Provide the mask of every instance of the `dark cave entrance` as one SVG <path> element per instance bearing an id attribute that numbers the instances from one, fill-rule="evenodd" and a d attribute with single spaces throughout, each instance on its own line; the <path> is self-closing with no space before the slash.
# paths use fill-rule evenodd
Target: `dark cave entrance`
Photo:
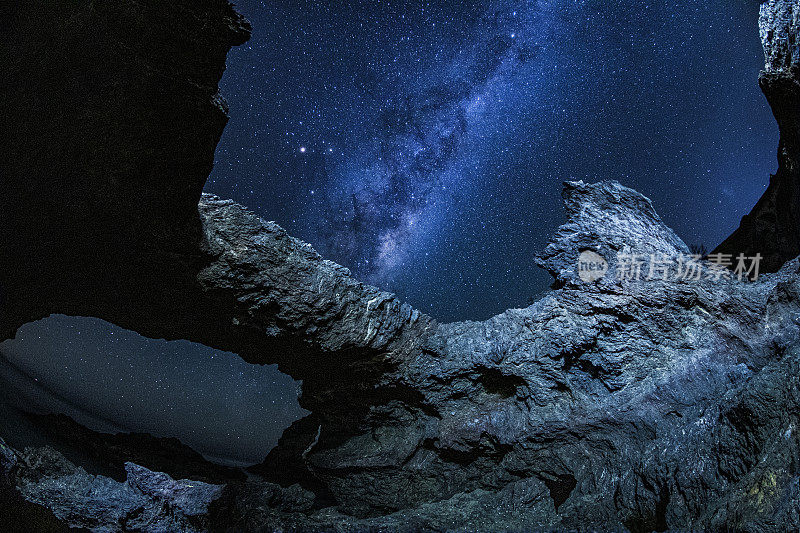
<path id="1" fill-rule="evenodd" d="M 15 339 L 0 343 L 0 436 L 15 436 L 18 445 L 40 445 L 46 443 L 29 414 L 63 414 L 92 430 L 105 433 L 147 433 L 157 437 L 174 437 L 212 461 L 233 466 L 260 463 L 275 445 L 286 427 L 308 413 L 298 405 L 299 383 L 279 371 L 276 365 L 261 366 L 247 363 L 235 354 L 221 351 L 187 341 L 169 341 L 149 339 L 99 319 L 55 315 L 20 327 Z M 54 426 L 54 419 L 40 419 L 41 425 Z"/>

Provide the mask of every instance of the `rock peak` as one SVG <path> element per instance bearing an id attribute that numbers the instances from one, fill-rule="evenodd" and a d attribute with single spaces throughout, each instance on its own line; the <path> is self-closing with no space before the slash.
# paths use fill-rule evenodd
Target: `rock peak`
<path id="1" fill-rule="evenodd" d="M 536 258 L 537 264 L 550 272 L 559 284 L 575 278 L 578 259 L 581 252 L 588 250 L 596 252 L 613 265 L 619 252 L 662 255 L 670 257 L 689 252 L 688 248 L 672 229 L 666 226 L 656 212 L 650 200 L 638 192 L 612 180 L 589 184 L 579 181 L 565 181 L 562 196 L 568 219 L 558 230 L 547 246 Z"/>

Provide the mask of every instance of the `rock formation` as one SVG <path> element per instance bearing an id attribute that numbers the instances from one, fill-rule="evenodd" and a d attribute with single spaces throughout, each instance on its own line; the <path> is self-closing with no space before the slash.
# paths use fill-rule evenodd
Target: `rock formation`
<path id="1" fill-rule="evenodd" d="M 760 253 L 764 256 L 763 265 L 765 271 L 775 272 L 787 261 L 800 254 L 800 156 L 800 44 L 797 39 L 800 32 L 800 5 L 796 2 L 784 0 L 767 0 L 761 6 L 759 25 L 761 38 L 766 58 L 764 70 L 760 74 L 759 83 L 772 109 L 779 126 L 780 140 L 778 151 L 778 171 L 771 178 L 767 189 L 750 214 L 743 217 L 740 227 L 713 252 L 737 255 L 741 253 L 750 256 Z"/>
<path id="2" fill-rule="evenodd" d="M 267 482 L 231 482 L 212 518 L 248 529 L 294 527 L 307 529 L 403 527 L 407 528 L 552 529 L 625 527 L 632 531 L 688 527 L 723 528 L 797 527 L 798 443 L 796 428 L 800 394 L 798 335 L 800 264 L 795 259 L 777 274 L 753 283 L 737 281 L 623 281 L 609 276 L 591 285 L 572 279 L 526 310 L 511 310 L 488 321 L 439 325 L 427 320 L 427 328 L 390 357 L 367 350 L 362 353 L 378 360 L 339 359 L 341 365 L 351 365 L 351 376 L 324 381 L 309 374 L 303 400 L 315 413 L 289 430 L 273 455 L 294 457 L 293 474 L 316 494 Z M 567 249 L 581 233 L 605 233 L 584 223 L 582 213 L 604 213 L 601 199 L 618 196 L 632 200 L 628 209 L 616 204 L 611 217 L 590 217 L 601 225 L 610 218 L 634 223 L 638 207 L 649 201 L 614 182 L 595 184 L 568 184 L 567 203 L 577 207 L 548 250 Z M 40 474 L 25 474 L 15 486 L 37 504 L 53 500 L 55 516 L 64 516 L 63 506 L 86 504 L 74 499 L 72 482 L 53 482 L 63 493 L 45 498 L 38 491 L 56 489 L 26 481 Z M 236 208 L 233 227 L 249 232 L 247 221 L 263 226 L 266 239 L 274 229 L 236 205 L 207 198 L 217 209 Z M 630 247 L 658 245 L 657 236 L 677 246 L 671 231 L 651 219 L 642 243 L 629 233 Z M 285 477 L 289 464 L 267 459 L 259 472 L 269 479 L 271 467 Z M 79 474 L 80 484 L 108 483 Z M 354 414 L 353 394 L 363 406 Z M 366 369 L 363 375 L 352 373 L 360 364 Z M 29 458 L 50 452 L 29 451 Z M 268 263 L 253 271 L 269 272 Z"/>
<path id="3" fill-rule="evenodd" d="M 13 479 L 19 493 L 26 501 L 48 507 L 55 516 L 70 527 L 104 531 L 170 531 L 199 532 L 208 530 L 211 525 L 209 519 L 210 505 L 222 495 L 223 487 L 196 481 L 181 480 L 177 482 L 164 473 L 155 473 L 132 463 L 126 463 L 127 479 L 124 484 L 102 476 L 93 476 L 68 461 L 53 448 L 26 449 L 22 454 L 10 449 L 0 439 L 0 448 L 5 474 Z"/>
<path id="4" fill-rule="evenodd" d="M 99 317 L 151 337 L 180 338 L 235 352 L 252 363 L 273 363 L 303 383 L 301 405 L 313 413 L 293 425 L 262 464 L 252 469 L 260 478 L 216 484 L 182 481 L 129 463 L 126 482 L 91 475 L 48 448 L 17 450 L 1 445 L 0 498 L 11 509 L 37 505 L 29 516 L 53 524 L 109 530 L 207 529 L 256 530 L 514 530 L 587 529 L 643 531 L 678 529 L 781 531 L 800 528 L 800 439 L 797 434 L 800 388 L 800 261 L 791 258 L 779 271 L 751 283 L 727 276 L 715 281 L 710 264 L 702 263 L 699 280 L 625 280 L 618 277 L 618 251 L 678 257 L 688 249 L 661 220 L 646 197 L 613 181 L 565 184 L 567 220 L 538 259 L 556 277 L 555 289 L 527 309 L 513 309 L 483 322 L 440 324 L 381 291 L 352 279 L 347 271 L 236 203 L 200 193 L 226 116 L 216 87 L 228 48 L 246 39 L 247 25 L 224 0 L 58 4 L 31 0 L 11 5 L 0 51 L 13 69 L 2 95 L 15 104 L 7 119 L 14 151 L 0 163 L 8 194 L 0 200 L 0 338 L 9 338 L 22 323 L 56 313 Z M 771 1 L 762 9 L 762 24 L 789 29 L 764 35 L 770 65 L 794 65 L 761 79 L 781 127 L 786 172 L 796 172 L 796 51 L 796 2 Z M 596 282 L 584 283 L 574 272 L 578 254 L 589 249 L 610 260 L 609 272 Z M 22 48 L 39 51 L 32 61 L 14 59 Z M 27 92 L 33 82 L 43 89 L 34 96 Z M 42 19 L 54 24 L 38 32 Z"/>
<path id="5" fill-rule="evenodd" d="M 569 221 L 559 228 L 554 238 L 537 257 L 537 264 L 548 271 L 555 279 L 557 285 L 578 280 L 579 276 L 576 272 L 580 253 L 587 250 L 595 252 L 610 262 L 609 278 L 616 274 L 616 259 L 619 254 L 635 254 L 674 257 L 683 254 L 689 254 L 689 250 L 671 229 L 665 226 L 654 209 L 650 200 L 636 192 L 615 182 L 609 182 L 600 187 L 578 182 L 566 182 L 564 186 L 562 196 Z"/>

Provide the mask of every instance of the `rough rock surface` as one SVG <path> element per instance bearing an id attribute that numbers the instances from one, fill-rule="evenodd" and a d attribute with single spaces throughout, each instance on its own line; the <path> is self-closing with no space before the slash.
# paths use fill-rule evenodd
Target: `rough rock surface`
<path id="1" fill-rule="evenodd" d="M 126 463 L 127 481 L 121 483 L 106 477 L 89 475 L 83 469 L 72 464 L 56 451 L 48 447 L 36 449 L 30 448 L 21 453 L 11 450 L 0 441 L 7 463 L 2 466 L 7 476 L 11 478 L 22 497 L 29 502 L 47 507 L 67 526 L 108 532 L 121 531 L 206 531 L 210 527 L 209 506 L 222 495 L 223 487 L 196 481 L 181 480 L 177 481 L 162 473 L 155 473 L 132 463 Z"/>
<path id="2" fill-rule="evenodd" d="M 200 193 L 226 116 L 216 89 L 228 48 L 246 38 L 246 25 L 225 1 L 52 3 L 30 0 L 5 7 L 0 53 L 12 68 L 0 95 L 13 104 L 7 116 L 13 151 L 0 164 L 7 193 L 0 201 L 0 338 L 11 337 L 21 324 L 54 313 L 96 316 L 152 337 L 183 338 L 237 353 L 253 363 L 273 363 L 303 383 L 301 405 L 313 413 L 287 430 L 276 449 L 255 470 L 261 479 L 195 486 L 130 465 L 126 483 L 88 474 L 48 448 L 18 452 L 3 447 L 0 493 L 12 513 L 32 503 L 43 518 L 91 528 L 278 530 L 516 530 L 587 529 L 643 531 L 674 529 L 782 531 L 800 529 L 800 442 L 797 431 L 800 396 L 800 261 L 791 258 L 778 272 L 751 283 L 728 279 L 627 281 L 616 278 L 612 256 L 620 250 L 676 256 L 687 247 L 661 222 L 648 199 L 614 182 L 566 184 L 567 220 L 539 259 L 556 278 L 556 288 L 527 309 L 513 309 L 483 322 L 440 324 L 383 292 L 352 279 L 347 270 L 318 256 L 311 248 L 233 202 Z M 761 80 L 781 128 L 782 168 L 797 172 L 796 28 L 797 2 L 766 2 L 761 22 L 782 30 L 764 34 L 768 57 L 778 67 Z M 602 252 L 612 263 L 610 272 L 598 282 L 585 283 L 575 276 L 575 260 L 584 248 Z M 22 48 L 39 51 L 27 62 L 17 57 Z M 88 31 L 107 46 L 86 45 Z M 774 246 L 784 255 L 798 252 L 780 242 Z M 41 81 L 39 94 L 27 94 L 33 80 Z M 83 99 L 79 87 L 99 88 Z M 41 19 L 54 22 L 38 32 Z"/>
<path id="3" fill-rule="evenodd" d="M 593 285 L 571 280 L 526 310 L 511 310 L 487 321 L 439 325 L 414 354 L 383 379 L 408 392 L 405 397 L 374 399 L 361 433 L 342 442 L 323 422 L 318 432 L 298 432 L 306 468 L 325 483 L 341 511 L 361 517 L 360 527 L 520 529 L 625 528 L 636 531 L 670 528 L 751 528 L 796 526 L 797 445 L 796 418 L 798 395 L 798 261 L 792 261 L 780 273 L 752 283 L 729 280 L 672 281 L 619 281 L 613 278 Z M 619 191 L 618 183 L 579 185 L 586 193 L 550 249 L 571 246 L 574 236 L 603 230 L 582 224 L 581 212 L 602 211 L 603 204 L 591 201 Z M 317 527 L 330 527 L 343 517 L 316 513 Z M 652 244 L 652 233 L 628 236 L 631 246 Z M 610 216 L 632 220 L 637 212 L 616 205 Z M 632 206 L 647 202 L 642 196 Z"/>
<path id="4" fill-rule="evenodd" d="M 17 453 L 13 450 L 0 437 L 0 530 L 10 532 L 34 531 L 51 533 L 69 531 L 68 526 L 58 520 L 52 512 L 44 507 L 27 501 L 19 493 L 11 473 L 17 462 Z"/>
<path id="5" fill-rule="evenodd" d="M 361 360 L 353 353 L 342 364 L 364 365 L 366 372 L 324 381 L 310 375 L 304 386 L 304 401 L 314 405 L 313 421 L 289 430 L 274 455 L 293 449 L 294 464 L 266 461 L 261 474 L 292 472 L 316 494 L 272 484 L 232 483 L 214 519 L 244 529 L 300 528 L 517 529 L 622 528 L 639 531 L 688 528 L 774 530 L 797 527 L 800 389 L 799 367 L 800 263 L 794 259 L 779 272 L 752 283 L 732 279 L 688 281 L 622 281 L 612 277 L 589 285 L 573 278 L 527 309 L 510 310 L 487 321 L 437 325 L 428 321 L 425 330 L 404 342 L 394 335 L 397 353 Z M 232 224 L 214 226 L 217 242 L 245 242 L 238 248 L 223 247 L 224 264 L 259 263 L 252 271 L 270 274 L 270 250 L 281 249 L 269 239 L 287 244 L 298 261 L 317 263 L 311 251 L 235 204 L 206 197 L 201 211 L 208 226 L 218 215 Z M 582 194 L 566 197 L 572 215 L 548 249 L 567 249 L 577 236 L 604 232 L 585 223 L 608 217 L 581 217 L 586 212 L 602 213 L 605 198 L 624 190 L 617 183 L 569 184 Z M 646 199 L 625 188 L 629 208 L 614 203 L 613 219 L 633 221 Z M 653 241 L 652 231 L 640 236 L 629 232 L 627 242 L 635 249 Z M 264 244 L 257 252 L 245 245 L 253 234 Z M 37 494 L 36 482 L 19 486 L 23 495 Z M 68 494 L 71 484 L 58 482 L 58 488 Z M 50 505 L 59 517 L 67 511 Z M 362 405 L 356 413 L 352 396 Z M 404 316 L 402 306 L 390 311 Z"/>
<path id="6" fill-rule="evenodd" d="M 767 272 L 775 272 L 787 261 L 800 254 L 800 40 L 800 4 L 795 0 L 768 0 L 761 5 L 759 27 L 766 58 L 764 70 L 760 74 L 759 83 L 772 109 L 779 126 L 780 140 L 778 151 L 778 170 L 771 178 L 767 189 L 750 214 L 743 217 L 740 227 L 714 251 L 736 255 L 743 252 L 750 257 L 760 252 L 764 257 L 763 266 Z"/>
<path id="7" fill-rule="evenodd" d="M 537 264 L 550 272 L 559 284 L 579 279 L 576 270 L 580 253 L 589 250 L 597 253 L 609 262 L 608 277 L 614 277 L 617 272 L 616 265 L 618 253 L 672 258 L 689 253 L 689 249 L 677 236 L 674 231 L 666 226 L 655 211 L 650 200 L 633 190 L 614 182 L 609 182 L 602 188 L 579 182 L 565 182 L 562 196 L 569 221 L 558 229 L 555 237 L 537 257 Z"/>

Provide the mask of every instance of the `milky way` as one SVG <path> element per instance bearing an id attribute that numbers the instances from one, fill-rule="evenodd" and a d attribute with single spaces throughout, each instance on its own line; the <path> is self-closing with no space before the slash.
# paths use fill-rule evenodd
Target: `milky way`
<path id="1" fill-rule="evenodd" d="M 502 128 L 503 100 L 509 97 L 509 87 L 522 77 L 526 88 L 525 98 L 519 104 L 533 108 L 551 96 L 544 93 L 548 80 L 553 86 L 552 71 L 564 66 L 555 49 L 564 39 L 558 32 L 569 31 L 565 22 L 585 10 L 583 3 L 547 2 L 496 2 L 468 26 L 460 28 L 461 33 L 472 36 L 472 42 L 420 76 L 421 83 L 393 97 L 380 109 L 378 142 L 369 166 L 334 168 L 325 186 L 327 203 L 322 212 L 310 210 L 313 220 L 322 222 L 316 229 L 318 243 L 327 255 L 352 268 L 357 277 L 382 286 L 391 286 L 397 269 L 405 268 L 411 242 L 431 227 L 422 221 L 437 217 L 436 206 L 449 204 L 451 191 L 470 189 L 473 172 L 464 171 L 465 161 L 473 163 L 473 155 L 463 149 L 465 139 L 480 138 L 485 130 Z"/>
<path id="2" fill-rule="evenodd" d="M 686 241 L 712 247 L 729 233 L 761 194 L 775 163 L 776 128 L 756 81 L 763 58 L 758 37 L 756 1 L 692 0 L 675 5 L 632 0 L 516 1 L 476 3 L 414 2 L 325 4 L 310 2 L 241 2 L 239 7 L 255 24 L 254 40 L 233 52 L 222 87 L 231 104 L 231 116 L 207 190 L 237 199 L 312 244 L 324 255 L 352 269 L 357 277 L 393 291 L 412 304 L 443 319 L 484 318 L 509 307 L 523 305 L 549 282 L 531 258 L 563 219 L 558 193 L 565 179 L 616 179 L 650 196 L 665 219 Z"/>
<path id="3" fill-rule="evenodd" d="M 357 277 L 381 284 L 390 280 L 394 269 L 405 265 L 409 243 L 427 207 L 456 183 L 447 183 L 454 160 L 462 159 L 462 141 L 481 116 L 489 112 L 494 100 L 502 97 L 505 87 L 524 63 L 535 58 L 547 32 L 547 19 L 539 8 L 513 4 L 487 10 L 467 32 L 481 37 L 478 42 L 446 63 L 445 74 L 430 72 L 423 77 L 436 83 L 419 87 L 416 91 L 393 97 L 380 116 L 381 134 L 373 166 L 334 176 L 326 188 L 329 204 L 321 219 L 320 233 L 325 249 L 343 263 L 354 267 Z"/>

